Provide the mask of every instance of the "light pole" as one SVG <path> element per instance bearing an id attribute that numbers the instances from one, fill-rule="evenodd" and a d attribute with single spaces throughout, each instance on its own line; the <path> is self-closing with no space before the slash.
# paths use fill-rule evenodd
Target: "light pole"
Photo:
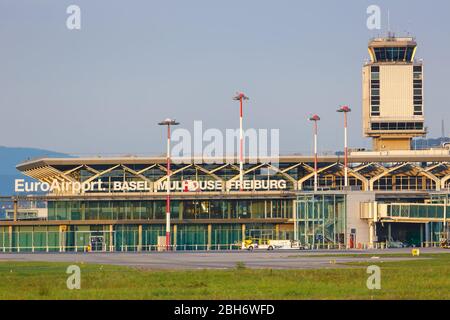
<path id="1" fill-rule="evenodd" d="M 336 111 L 339 112 L 344 113 L 344 186 L 348 188 L 348 144 L 347 123 L 347 113 L 352 111 L 351 110 L 347 105 L 343 105 L 345 106 L 340 106 L 340 108 Z"/>
<path id="2" fill-rule="evenodd" d="M 317 151 L 317 143 L 318 127 L 317 122 L 320 121 L 320 117 L 316 114 L 315 114 L 309 118 L 309 120 L 314 122 L 313 130 L 314 140 L 314 191 L 317 191 L 318 184 L 317 167 L 318 160 Z"/>
<path id="3" fill-rule="evenodd" d="M 233 100 L 236 100 L 240 102 L 240 148 L 239 163 L 239 167 L 240 173 L 239 171 L 240 183 L 240 189 L 242 192 L 243 188 L 243 161 L 244 163 L 243 154 L 243 100 L 249 100 L 249 99 L 244 93 L 240 92 L 234 97 L 233 96 Z"/>
<path id="4" fill-rule="evenodd" d="M 171 163 L 170 152 L 171 130 L 170 126 L 178 125 L 179 123 L 172 119 L 168 118 L 158 123 L 160 125 L 167 126 L 167 156 L 166 154 L 167 160 L 167 176 L 166 199 L 166 250 L 169 250 L 170 246 L 170 175 L 171 171 L 170 167 Z"/>

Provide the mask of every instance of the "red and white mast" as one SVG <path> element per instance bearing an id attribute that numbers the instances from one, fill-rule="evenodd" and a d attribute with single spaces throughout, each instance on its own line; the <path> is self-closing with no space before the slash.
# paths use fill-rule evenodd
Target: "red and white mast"
<path id="1" fill-rule="evenodd" d="M 170 212 L 171 208 L 170 203 L 170 190 L 171 185 L 170 181 L 171 169 L 171 154 L 170 150 L 171 136 L 171 130 L 170 126 L 180 124 L 174 120 L 168 118 L 157 124 L 167 126 L 167 148 L 166 152 L 167 170 L 167 175 L 166 198 L 166 250 L 170 250 L 171 237 Z"/>
<path id="2" fill-rule="evenodd" d="M 318 187 L 318 176 L 317 172 L 318 168 L 318 157 L 317 144 L 318 130 L 318 126 L 317 122 L 321 119 L 320 118 L 317 114 L 315 114 L 309 118 L 309 120 L 314 122 L 313 128 L 313 132 L 314 142 L 313 140 L 314 148 L 314 191 L 317 191 Z"/>
<path id="3" fill-rule="evenodd" d="M 347 113 L 352 111 L 351 110 L 348 106 L 345 105 L 340 107 L 336 112 L 340 112 L 344 113 L 344 186 L 348 188 L 348 143 L 347 122 Z"/>
<path id="4" fill-rule="evenodd" d="M 243 162 L 244 164 L 243 151 L 244 143 L 243 138 L 244 140 L 243 133 L 243 100 L 247 100 L 249 99 L 244 93 L 240 92 L 232 99 L 237 100 L 239 100 L 240 104 L 240 129 L 239 133 L 240 137 L 240 144 L 239 165 L 239 171 L 240 189 L 242 192 L 243 188 Z"/>

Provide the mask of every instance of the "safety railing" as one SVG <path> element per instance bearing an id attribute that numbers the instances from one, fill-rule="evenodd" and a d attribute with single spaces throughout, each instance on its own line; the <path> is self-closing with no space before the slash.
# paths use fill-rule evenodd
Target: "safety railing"
<path id="1" fill-rule="evenodd" d="M 151 244 L 140 245 L 138 244 L 111 244 L 105 243 L 100 246 L 82 245 L 73 246 L 63 245 L 25 246 L 18 246 L 0 245 L 0 253 L 42 253 L 73 252 L 78 253 L 101 252 L 147 252 L 170 251 L 226 251 L 245 250 L 241 243 L 221 244 L 182 244 L 170 245 L 168 249 L 165 245 Z M 400 246 L 394 245 L 387 242 L 378 242 L 374 243 L 358 243 L 353 246 L 343 244 L 329 243 L 301 244 L 300 247 L 286 248 L 280 249 L 301 249 L 311 251 L 342 250 L 342 251 L 355 250 L 369 250 L 373 249 L 380 250 L 396 248 L 400 248 Z M 437 248 L 441 246 L 441 243 L 436 241 L 431 242 L 423 242 L 417 247 L 428 248 Z"/>
<path id="2" fill-rule="evenodd" d="M 88 252 L 92 251 L 101 252 L 109 252 L 116 251 L 108 246 L 104 246 L 100 249 L 93 250 L 89 245 L 79 246 L 55 246 L 49 245 L 47 246 L 4 246 L 0 247 L 0 253 L 17 252 L 17 253 L 36 252 Z"/>
<path id="3" fill-rule="evenodd" d="M 437 242 L 435 241 L 433 242 L 429 241 L 424 241 L 426 242 L 422 242 L 421 246 L 424 248 L 433 247 L 439 247 L 441 246 L 441 242 Z"/>
<path id="4" fill-rule="evenodd" d="M 89 245 L 69 246 L 54 246 L 50 245 L 46 246 L 9 246 L 5 245 L 0 247 L 0 253 L 9 253 L 13 252 L 17 253 L 38 252 L 94 252 L 134 252 L 157 251 L 167 251 L 165 245 L 159 245 L 155 244 L 149 245 L 135 245 L 137 244 L 127 245 L 123 244 L 117 245 L 104 245 L 100 248 L 93 247 Z M 240 248 L 240 244 L 181 244 L 177 245 L 169 245 L 169 251 L 223 251 L 236 250 Z"/>
<path id="5" fill-rule="evenodd" d="M 380 249 L 385 249 L 389 247 L 384 242 L 382 243 L 358 243 L 354 245 L 339 243 L 322 243 L 308 244 L 302 245 L 303 249 L 316 250 L 357 250 Z"/>

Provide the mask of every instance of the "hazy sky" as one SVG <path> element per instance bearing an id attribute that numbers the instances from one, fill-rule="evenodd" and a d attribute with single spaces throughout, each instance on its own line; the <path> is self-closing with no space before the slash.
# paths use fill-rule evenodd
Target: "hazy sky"
<path id="1" fill-rule="evenodd" d="M 239 0 L 215 1 L 207 0 L 149 1 L 63 0 L 43 1 L 0 0 L 0 145 L 44 148 L 64 152 L 88 155 L 121 153 L 156 154 L 164 151 L 165 133 L 156 123 L 165 117 L 175 117 L 187 129 L 192 128 L 194 120 L 202 120 L 205 128 L 236 128 L 238 124 L 238 106 L 231 98 L 237 90 L 242 90 L 252 99 L 246 104 L 244 125 L 250 128 L 280 128 L 280 147 L 282 152 L 308 152 L 311 148 L 311 126 L 305 118 L 314 111 L 322 117 L 320 125 L 320 147 L 321 151 L 340 149 L 342 142 L 342 116 L 334 112 L 339 104 L 349 104 L 353 110 L 350 116 L 350 146 L 370 147 L 369 140 L 362 137 L 361 120 L 361 67 L 368 56 L 367 45 L 369 38 L 378 35 L 381 31 L 369 31 L 366 26 L 366 8 L 373 3 L 382 8 L 382 32 L 386 30 L 388 8 L 390 12 L 391 29 L 399 33 L 409 32 L 416 37 L 419 45 L 417 57 L 425 60 L 425 114 L 430 136 L 440 136 L 441 118 L 445 119 L 450 130 L 449 102 L 450 40 L 450 1 L 399 1 L 285 1 Z M 81 30 L 66 29 L 67 8 L 71 3 L 81 7 Z"/>

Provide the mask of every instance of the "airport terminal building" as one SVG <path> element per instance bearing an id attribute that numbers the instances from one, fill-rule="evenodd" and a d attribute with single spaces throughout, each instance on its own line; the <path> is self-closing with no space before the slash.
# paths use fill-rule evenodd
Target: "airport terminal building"
<path id="1" fill-rule="evenodd" d="M 335 156 L 319 157 L 319 191 L 313 192 L 313 157 L 281 157 L 278 169 L 267 163 L 246 164 L 244 178 L 248 188 L 241 191 L 226 188 L 239 178 L 239 169 L 235 163 L 215 164 L 172 164 L 171 194 L 172 202 L 171 219 L 172 245 L 178 249 L 227 249 L 246 238 L 295 239 L 305 244 L 323 247 L 370 247 L 393 240 L 419 246 L 427 242 L 438 242 L 446 220 L 450 178 L 449 150 L 435 150 L 434 155 L 427 151 L 402 151 L 400 155 L 375 152 L 358 152 L 350 154 L 349 187 L 344 188 L 342 159 Z M 12 201 L 17 204 L 9 211 L 9 220 L 0 222 L 0 250 L 8 251 L 10 247 L 22 250 L 83 250 L 95 240 L 98 250 L 117 251 L 156 250 L 159 237 L 165 234 L 165 215 L 166 177 L 165 158 L 91 158 L 41 159 L 24 163 L 18 166 L 23 173 L 40 181 L 69 185 L 77 181 L 96 184 L 90 191 L 55 191 L 51 194 L 14 197 Z M 197 190 L 187 188 L 192 181 L 202 181 Z M 15 183 L 24 188 L 33 186 L 19 181 Z"/>
<path id="2" fill-rule="evenodd" d="M 292 239 L 314 248 L 371 248 L 387 245 L 427 246 L 439 243 L 447 225 L 450 188 L 450 151 L 444 147 L 431 150 L 410 150 L 412 138 L 425 135 L 423 103 L 423 64 L 414 59 L 416 44 L 412 38 L 391 37 L 372 40 L 369 44 L 370 61 L 363 68 L 363 133 L 374 140 L 373 151 L 349 151 L 347 164 L 348 186 L 344 184 L 345 165 L 343 156 L 318 156 L 316 167 L 314 156 L 281 156 L 275 165 L 267 159 L 254 159 L 245 162 L 242 172 L 236 159 L 191 159 L 173 163 L 169 171 L 164 157 L 55 158 L 36 159 L 19 164 L 16 169 L 34 180 L 16 180 L 16 189 L 24 193 L 1 199 L 6 211 L 6 219 L 0 221 L 0 252 L 75 251 L 151 251 L 161 247 L 159 240 L 166 233 L 166 190 L 171 189 L 171 245 L 173 250 L 210 250 L 233 249 L 245 239 Z M 317 174 L 317 190 L 314 190 L 314 179 Z"/>

